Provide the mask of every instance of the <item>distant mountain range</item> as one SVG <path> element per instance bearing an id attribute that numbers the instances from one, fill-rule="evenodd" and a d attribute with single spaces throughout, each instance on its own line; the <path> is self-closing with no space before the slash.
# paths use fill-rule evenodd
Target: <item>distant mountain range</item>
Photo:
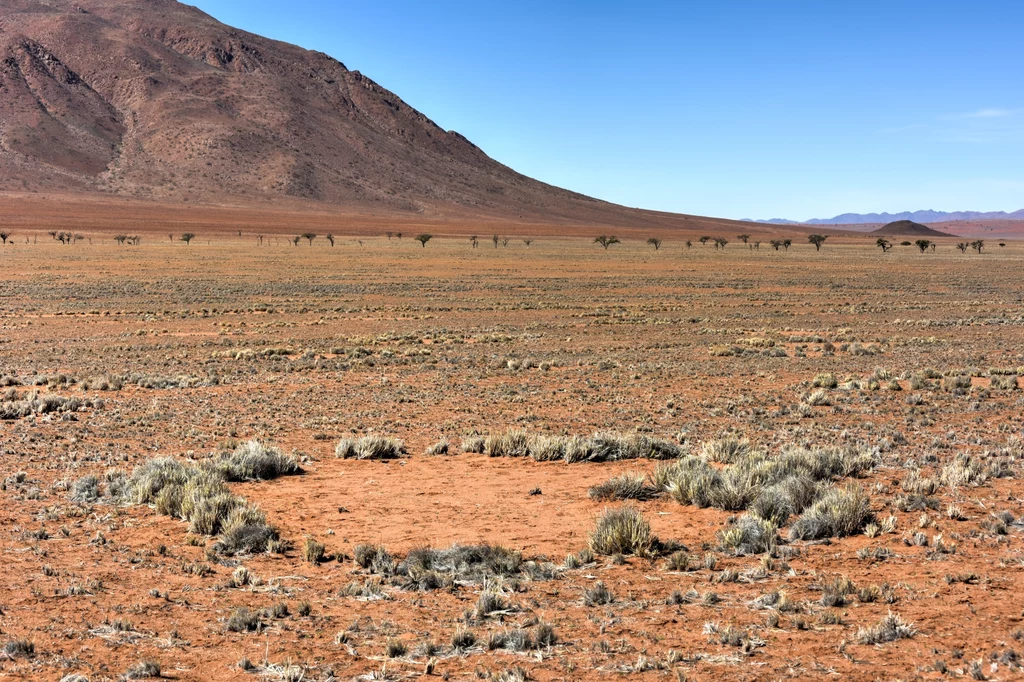
<path id="1" fill-rule="evenodd" d="M 840 225 L 886 223 L 901 220 L 908 220 L 920 223 L 932 223 L 952 221 L 981 220 L 1024 220 L 1024 209 L 1009 213 L 1001 211 L 991 212 L 962 211 L 956 212 L 946 212 L 929 210 L 895 213 L 870 213 L 866 214 L 846 213 L 827 219 L 811 219 L 803 222 L 777 218 L 765 220 L 747 220 L 747 222 L 754 222 L 781 225 L 796 225 L 800 224 L 821 225 Z"/>

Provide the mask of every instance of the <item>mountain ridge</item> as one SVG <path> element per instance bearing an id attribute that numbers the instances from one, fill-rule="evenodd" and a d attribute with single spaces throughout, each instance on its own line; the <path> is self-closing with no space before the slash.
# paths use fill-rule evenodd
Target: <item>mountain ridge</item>
<path id="1" fill-rule="evenodd" d="M 946 212 L 930 210 L 924 210 L 895 213 L 846 213 L 825 219 L 811 219 L 804 222 L 778 218 L 763 220 L 746 220 L 750 222 L 778 225 L 845 225 L 887 223 L 904 220 L 920 223 L 978 220 L 1024 220 L 1024 208 L 1010 213 L 999 211 L 988 212 L 966 211 Z"/>
<path id="2" fill-rule="evenodd" d="M 0 192 L 95 194 L 157 201 L 262 203 L 303 202 L 442 218 L 453 215 L 611 223 L 679 224 L 686 216 L 627 208 L 534 180 L 496 161 L 456 131 L 446 131 L 384 87 L 332 57 L 227 26 L 196 8 L 171 0 L 6 0 L 0 31 Z"/>

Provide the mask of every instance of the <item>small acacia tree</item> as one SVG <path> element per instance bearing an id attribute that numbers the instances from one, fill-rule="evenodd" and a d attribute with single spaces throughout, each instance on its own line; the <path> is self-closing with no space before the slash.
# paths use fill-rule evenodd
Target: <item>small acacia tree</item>
<path id="1" fill-rule="evenodd" d="M 965 253 L 968 247 L 969 247 L 968 243 L 964 242 L 960 242 L 956 244 L 956 248 L 962 252 L 960 253 Z"/>
<path id="2" fill-rule="evenodd" d="M 976 250 L 978 254 L 982 253 L 984 246 L 984 240 L 978 239 L 979 240 L 972 241 L 970 245 L 972 249 Z"/>
<path id="3" fill-rule="evenodd" d="M 528 249 L 533 241 L 533 238 L 525 238 L 521 241 L 526 245 Z"/>
<path id="4" fill-rule="evenodd" d="M 742 243 L 747 244 L 750 238 L 750 234 L 742 234 L 737 236 L 737 240 L 738 238 Z"/>
<path id="5" fill-rule="evenodd" d="M 697 240 L 703 245 L 701 246 L 705 246 L 707 242 L 711 240 L 711 236 L 702 236 Z"/>
<path id="6" fill-rule="evenodd" d="M 876 241 L 876 246 L 882 249 L 883 254 L 892 248 L 892 243 L 888 240 L 884 238 L 880 237 Z"/>
<path id="7" fill-rule="evenodd" d="M 721 237 L 717 237 L 714 241 L 715 241 L 715 247 L 724 249 L 727 244 L 729 243 L 727 239 Z"/>
<path id="8" fill-rule="evenodd" d="M 647 240 L 647 244 L 652 245 L 656 251 L 659 250 L 662 243 L 662 240 L 658 238 L 652 237 Z"/>
<path id="9" fill-rule="evenodd" d="M 594 239 L 594 243 L 600 244 L 606 251 L 611 245 L 620 243 L 620 240 L 614 236 L 601 235 Z"/>
<path id="10" fill-rule="evenodd" d="M 782 240 L 778 240 L 776 239 L 774 240 L 770 240 L 769 243 L 773 248 L 776 252 L 777 251 L 783 246 L 783 244 Z"/>
<path id="11" fill-rule="evenodd" d="M 692 242 L 689 240 L 688 239 L 685 243 L 685 244 L 687 248 L 688 249 L 692 248 Z"/>
<path id="12" fill-rule="evenodd" d="M 181 235 L 180 240 L 184 242 L 188 245 L 196 236 L 192 233 L 185 232 Z"/>
<path id="13" fill-rule="evenodd" d="M 920 252 L 923 253 L 932 245 L 932 241 L 925 239 L 919 239 L 915 241 L 915 245 L 919 248 Z"/>
<path id="14" fill-rule="evenodd" d="M 827 240 L 828 235 L 812 234 L 807 237 L 809 242 L 816 246 L 816 251 L 820 250 L 822 244 Z"/>
<path id="15" fill-rule="evenodd" d="M 470 243 L 471 241 L 472 248 L 476 249 L 478 246 L 479 238 L 475 235 L 469 238 Z"/>
<path id="16" fill-rule="evenodd" d="M 2 240 L 3 244 L 6 245 L 8 239 L 12 236 L 10 232 L 6 231 L 0 231 L 0 240 Z"/>
<path id="17" fill-rule="evenodd" d="M 788 251 L 788 249 L 792 244 L 792 239 L 788 238 L 782 240 L 782 245 L 784 249 Z"/>
<path id="18" fill-rule="evenodd" d="M 318 235 L 314 233 L 307 232 L 300 235 L 302 239 L 303 238 L 308 240 L 310 247 L 313 241 Z"/>
<path id="19" fill-rule="evenodd" d="M 333 235 L 331 234 L 326 234 L 325 237 L 329 242 L 332 248 L 335 244 L 335 239 Z"/>
<path id="20" fill-rule="evenodd" d="M 296 235 L 291 241 L 293 244 L 293 246 L 297 246 L 302 237 L 300 236 L 302 235 Z"/>
<path id="21" fill-rule="evenodd" d="M 492 236 L 492 241 L 494 245 L 494 248 L 497 248 L 500 241 L 500 237 L 496 234 Z"/>
<path id="22" fill-rule="evenodd" d="M 419 234 L 415 239 L 420 242 L 422 247 L 425 248 L 426 243 L 432 239 L 432 235 L 428 234 Z"/>

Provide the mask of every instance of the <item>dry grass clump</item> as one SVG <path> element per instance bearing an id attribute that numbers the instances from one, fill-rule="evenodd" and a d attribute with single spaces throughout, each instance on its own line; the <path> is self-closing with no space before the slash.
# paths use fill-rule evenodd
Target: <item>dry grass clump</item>
<path id="1" fill-rule="evenodd" d="M 655 555 L 660 544 L 657 538 L 652 535 L 650 526 L 639 510 L 632 506 L 605 509 L 597 521 L 596 528 L 590 535 L 589 546 L 594 553 L 604 555 L 625 555 L 650 556 Z"/>
<path id="2" fill-rule="evenodd" d="M 644 473 L 635 472 L 622 474 L 590 488 L 588 494 L 591 499 L 598 501 L 617 501 L 630 499 L 637 500 L 647 500 L 655 496 L 658 492 L 654 487 L 648 484 L 647 477 Z"/>
<path id="3" fill-rule="evenodd" d="M 188 521 L 190 532 L 210 536 L 219 535 L 213 549 L 223 554 L 255 553 L 280 548 L 278 531 L 269 525 L 263 512 L 230 491 L 226 484 L 227 480 L 249 480 L 295 472 L 299 469 L 293 459 L 284 456 L 275 448 L 270 448 L 250 442 L 242 445 L 231 455 L 197 465 L 184 463 L 171 457 L 156 458 L 137 468 L 121 487 L 119 496 L 129 503 L 153 505 L 158 513 Z"/>
<path id="4" fill-rule="evenodd" d="M 917 631 L 914 625 L 905 621 L 899 615 L 890 612 L 882 618 L 876 625 L 859 629 L 856 636 L 857 641 L 862 644 L 875 645 L 913 637 Z"/>
<path id="5" fill-rule="evenodd" d="M 746 513 L 728 527 L 719 532 L 718 537 L 721 548 L 737 555 L 758 554 L 771 551 L 778 543 L 777 527 L 769 521 Z"/>
<path id="6" fill-rule="evenodd" d="M 407 590 L 430 591 L 440 589 L 451 589 L 458 584 L 482 584 L 494 580 L 526 578 L 534 580 L 546 580 L 554 577 L 557 571 L 552 564 L 523 560 L 521 553 L 496 545 L 481 544 L 477 545 L 455 545 L 447 549 L 421 548 L 410 551 L 401 562 L 382 547 L 371 545 L 358 545 L 353 552 L 357 564 L 371 573 L 382 576 L 392 584 Z"/>
<path id="7" fill-rule="evenodd" d="M 513 429 L 500 434 L 488 436 L 484 442 L 484 453 L 492 457 L 531 457 L 538 461 L 564 461 L 568 463 L 617 461 L 637 459 L 672 459 L 680 457 L 683 453 L 680 447 L 671 442 L 638 434 L 621 435 L 612 433 L 596 433 L 590 436 L 531 435 L 524 431 Z"/>
<path id="8" fill-rule="evenodd" d="M 870 499 L 859 486 L 849 485 L 843 488 L 830 488 L 802 514 L 790 528 L 789 537 L 795 540 L 812 540 L 830 537 L 852 535 L 861 532 L 873 516 L 870 510 Z"/>
<path id="9" fill-rule="evenodd" d="M 272 480 L 281 476 L 300 473 L 301 469 L 295 457 L 285 454 L 276 447 L 264 444 L 256 440 L 251 440 L 240 444 L 229 454 L 221 458 L 216 464 L 228 482 Z"/>
<path id="10" fill-rule="evenodd" d="M 651 478 L 654 486 L 682 504 L 690 504 L 700 507 L 710 506 L 729 511 L 745 511 L 776 527 L 784 525 L 791 515 L 799 514 L 817 500 L 825 482 L 860 474 L 874 467 L 877 460 L 873 453 L 841 448 L 789 448 L 774 458 L 763 452 L 754 452 L 742 441 L 723 439 L 704 446 L 704 457 L 691 456 L 657 467 Z M 722 469 L 712 466 L 709 455 L 728 462 Z"/>
<path id="11" fill-rule="evenodd" d="M 31 391 L 23 398 L 19 398 L 12 388 L 0 403 L 0 420 L 16 420 L 35 414 L 62 413 L 69 413 L 76 412 L 83 408 L 100 406 L 103 401 L 71 397 L 66 397 L 53 394 L 39 394 L 36 390 Z"/>
<path id="12" fill-rule="evenodd" d="M 406 456 L 407 450 L 401 440 L 374 435 L 368 435 L 357 439 L 345 438 L 339 441 L 335 449 L 335 456 L 344 459 L 353 458 L 363 460 L 367 459 L 374 460 L 394 459 Z"/>

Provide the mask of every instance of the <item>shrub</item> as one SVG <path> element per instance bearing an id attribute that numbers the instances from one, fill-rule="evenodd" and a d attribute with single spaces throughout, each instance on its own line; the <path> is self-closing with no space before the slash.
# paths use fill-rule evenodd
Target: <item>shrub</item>
<path id="1" fill-rule="evenodd" d="M 853 535 L 861 531 L 872 518 L 869 506 L 871 501 L 860 487 L 850 485 L 843 488 L 830 488 L 800 516 L 790 529 L 789 538 L 795 540 L 813 540 L 829 537 Z"/>
<path id="2" fill-rule="evenodd" d="M 595 530 L 591 533 L 589 546 L 596 554 L 609 555 L 619 554 L 628 555 L 648 556 L 654 553 L 658 541 L 651 533 L 650 525 L 636 508 L 631 506 L 606 509 L 598 519 Z"/>
<path id="3" fill-rule="evenodd" d="M 485 451 L 485 438 L 478 436 L 471 436 L 462 440 L 461 448 L 463 452 L 470 453 L 483 454 Z"/>

